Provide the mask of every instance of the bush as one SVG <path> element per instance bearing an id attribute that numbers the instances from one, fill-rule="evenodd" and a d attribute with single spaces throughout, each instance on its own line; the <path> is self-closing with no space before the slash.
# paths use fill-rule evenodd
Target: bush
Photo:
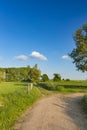
<path id="1" fill-rule="evenodd" d="M 64 87 L 62 86 L 58 86 L 58 84 L 55 88 L 55 90 L 59 91 L 63 91 L 64 89 Z"/>
<path id="2" fill-rule="evenodd" d="M 51 91 L 60 91 L 64 90 L 64 87 L 60 85 L 57 84 L 59 83 L 53 82 L 46 82 L 44 83 L 40 83 L 39 86 L 41 86 L 41 87 Z"/>

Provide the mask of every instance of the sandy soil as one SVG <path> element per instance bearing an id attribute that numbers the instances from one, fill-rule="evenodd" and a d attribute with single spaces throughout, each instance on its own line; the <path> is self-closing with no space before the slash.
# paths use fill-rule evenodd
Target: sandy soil
<path id="1" fill-rule="evenodd" d="M 87 117 L 83 112 L 81 108 L 80 103 L 79 103 L 83 95 L 84 94 L 67 94 L 67 95 L 62 94 L 58 94 L 56 95 L 52 95 L 51 97 L 45 98 L 39 101 L 32 109 L 27 111 L 26 113 L 15 126 L 15 130 L 87 130 Z"/>

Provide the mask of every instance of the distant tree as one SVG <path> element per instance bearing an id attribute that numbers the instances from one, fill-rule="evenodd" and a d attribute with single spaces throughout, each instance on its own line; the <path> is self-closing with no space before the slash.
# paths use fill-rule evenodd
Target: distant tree
<path id="1" fill-rule="evenodd" d="M 0 68 L 0 80 L 2 78 L 6 81 L 27 81 L 36 82 L 40 80 L 41 74 L 40 70 L 38 68 L 37 64 L 32 68 L 29 67 L 31 66 L 16 68 Z"/>
<path id="2" fill-rule="evenodd" d="M 40 80 L 41 74 L 40 70 L 34 66 L 35 67 L 31 68 L 29 74 L 28 74 L 30 82 L 38 82 Z"/>
<path id="3" fill-rule="evenodd" d="M 73 64 L 74 62 L 78 70 L 80 70 L 84 72 L 85 71 L 87 71 L 87 24 L 83 25 L 80 29 L 76 30 L 76 31 L 74 35 L 74 40 L 76 44 L 76 49 L 75 47 L 69 55 L 73 60 Z"/>
<path id="4" fill-rule="evenodd" d="M 28 76 L 27 72 L 26 67 L 23 67 L 19 68 L 6 68 L 5 70 L 6 76 L 5 80 L 6 78 L 6 81 L 22 81 L 28 78 Z"/>
<path id="5" fill-rule="evenodd" d="M 8 81 L 24 81 L 28 80 L 28 73 L 30 69 L 29 67 L 22 67 L 18 68 L 5 68 L 4 72 L 5 70 L 5 80 Z"/>
<path id="6" fill-rule="evenodd" d="M 66 81 L 70 81 L 70 79 L 66 79 Z"/>
<path id="7" fill-rule="evenodd" d="M 47 74 L 43 74 L 41 77 L 41 80 L 44 82 L 49 80 L 49 78 Z"/>
<path id="8" fill-rule="evenodd" d="M 61 75 L 57 73 L 52 74 L 54 75 L 53 80 L 53 81 L 57 81 L 61 80 Z"/>

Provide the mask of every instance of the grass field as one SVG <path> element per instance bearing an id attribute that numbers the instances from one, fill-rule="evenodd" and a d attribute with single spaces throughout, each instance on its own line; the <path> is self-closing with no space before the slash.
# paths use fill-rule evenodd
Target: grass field
<path id="1" fill-rule="evenodd" d="M 48 95 L 48 91 L 44 90 L 46 89 L 41 88 L 33 87 L 33 89 L 28 93 L 27 89 L 28 83 L 24 83 L 12 82 L 4 82 L 0 83 L 0 130 L 12 130 L 12 127 L 14 124 L 18 119 L 23 112 L 30 106 L 38 99 L 42 96 L 42 94 Z"/>
<path id="2" fill-rule="evenodd" d="M 60 81 L 56 82 L 48 81 L 50 82 L 40 83 L 39 84 L 40 86 L 48 90 L 58 91 L 65 92 L 82 92 L 87 93 L 87 81 Z"/>
<path id="3" fill-rule="evenodd" d="M 12 130 L 12 127 L 14 124 L 26 109 L 30 106 L 43 95 L 50 95 L 48 94 L 52 91 L 53 92 L 82 92 L 86 93 L 87 91 L 87 81 L 66 81 L 54 82 L 50 81 L 52 82 L 40 83 L 38 84 L 36 88 L 35 85 L 32 90 L 28 93 L 27 89 L 28 83 L 24 82 L 25 83 L 19 82 L 1 82 L 0 85 L 0 130 Z M 87 96 L 85 100 L 87 104 Z M 47 91 L 50 90 L 50 92 Z"/>

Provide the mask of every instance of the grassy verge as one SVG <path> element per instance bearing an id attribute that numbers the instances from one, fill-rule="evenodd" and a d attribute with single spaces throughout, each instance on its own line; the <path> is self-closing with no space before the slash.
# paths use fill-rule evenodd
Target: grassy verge
<path id="1" fill-rule="evenodd" d="M 3 102 L 3 104 L 0 108 L 0 130 L 12 130 L 12 127 L 14 124 L 18 119 L 23 112 L 37 100 L 41 97 L 43 93 L 46 95 L 48 94 L 48 92 L 42 88 L 33 87 L 33 88 L 28 94 L 27 91 L 27 84 L 23 83 L 2 83 L 1 85 L 0 83 L 0 88 L 2 91 L 0 93 L 0 102 Z"/>
<path id="2" fill-rule="evenodd" d="M 87 114 L 87 95 L 85 95 L 82 100 L 82 106 L 85 113 Z"/>

